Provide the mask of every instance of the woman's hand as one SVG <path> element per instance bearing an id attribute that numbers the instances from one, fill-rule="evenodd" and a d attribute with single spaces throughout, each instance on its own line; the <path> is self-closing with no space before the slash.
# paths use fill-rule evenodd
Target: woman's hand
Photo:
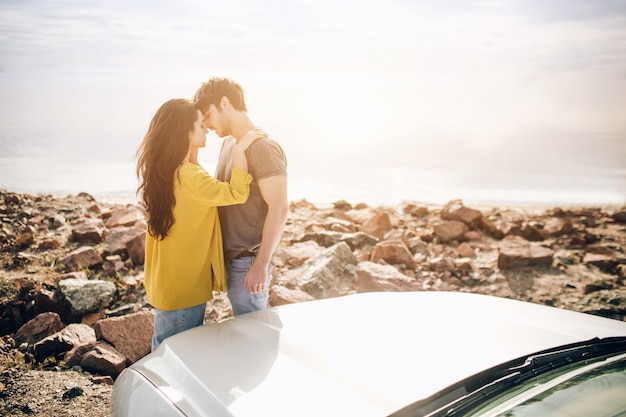
<path id="1" fill-rule="evenodd" d="M 255 127 L 247 132 L 237 144 L 240 149 L 244 151 L 255 141 L 260 138 L 269 136 L 265 131 L 257 127 Z"/>
<path id="2" fill-rule="evenodd" d="M 240 168 L 246 171 L 248 170 L 247 160 L 245 153 L 246 149 L 256 140 L 263 137 L 267 137 L 267 133 L 259 128 L 255 127 L 255 128 L 249 130 L 237 143 L 235 147 L 234 164 L 234 168 Z"/>

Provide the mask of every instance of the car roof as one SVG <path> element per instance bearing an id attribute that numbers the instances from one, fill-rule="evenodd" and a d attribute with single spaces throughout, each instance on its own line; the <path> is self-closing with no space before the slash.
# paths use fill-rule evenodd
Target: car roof
<path id="1" fill-rule="evenodd" d="M 287 305 L 241 316 L 196 328 L 167 339 L 157 351 L 131 366 L 158 386 L 181 393 L 184 399 L 177 404 L 183 411 L 219 409 L 237 416 L 270 415 L 345 415 L 374 416 L 387 415 L 409 404 L 432 395 L 456 382 L 489 368 L 531 353 L 596 337 L 626 336 L 626 323 L 591 315 L 508 299 L 460 292 L 425 292 L 367 293 Z"/>

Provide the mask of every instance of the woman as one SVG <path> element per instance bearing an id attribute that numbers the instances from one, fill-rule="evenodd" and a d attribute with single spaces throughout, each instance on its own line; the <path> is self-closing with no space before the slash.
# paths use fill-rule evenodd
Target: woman
<path id="1" fill-rule="evenodd" d="M 193 102 L 185 99 L 172 99 L 163 104 L 154 115 L 147 133 L 137 151 L 138 160 L 137 173 L 140 183 L 138 190 L 147 213 L 147 229 L 145 247 L 144 284 L 149 302 L 155 308 L 154 331 L 152 341 L 152 351 L 167 337 L 196 326 L 203 324 L 206 302 L 213 298 L 213 291 L 223 291 L 227 289 L 223 262 L 222 238 L 218 216 L 217 207 L 242 203 L 247 200 L 252 177 L 247 172 L 247 162 L 244 152 L 255 139 L 262 136 L 252 129 L 236 146 L 235 161 L 230 182 L 220 182 L 207 173 L 197 162 L 198 149 L 205 146 L 207 130 L 203 125 L 203 116 Z"/>

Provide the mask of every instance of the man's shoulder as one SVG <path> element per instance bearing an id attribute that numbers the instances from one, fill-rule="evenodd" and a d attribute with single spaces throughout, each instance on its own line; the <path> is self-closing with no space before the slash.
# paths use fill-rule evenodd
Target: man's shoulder
<path id="1" fill-rule="evenodd" d="M 267 135 L 258 139 L 251 144 L 249 148 L 254 151 L 257 150 L 272 148 L 284 153 L 283 149 L 279 143 L 279 142 L 275 140 L 272 136 Z"/>

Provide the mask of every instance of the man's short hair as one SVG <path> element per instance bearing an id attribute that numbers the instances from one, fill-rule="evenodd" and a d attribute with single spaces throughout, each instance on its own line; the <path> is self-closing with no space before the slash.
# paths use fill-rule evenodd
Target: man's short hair
<path id="1" fill-rule="evenodd" d="M 239 83 L 227 77 L 214 77 L 203 83 L 196 93 L 194 99 L 197 105 L 203 113 L 209 110 L 211 103 L 218 108 L 222 97 L 227 97 L 234 109 L 241 111 L 247 112 L 247 109 L 244 97 L 243 89 Z"/>

